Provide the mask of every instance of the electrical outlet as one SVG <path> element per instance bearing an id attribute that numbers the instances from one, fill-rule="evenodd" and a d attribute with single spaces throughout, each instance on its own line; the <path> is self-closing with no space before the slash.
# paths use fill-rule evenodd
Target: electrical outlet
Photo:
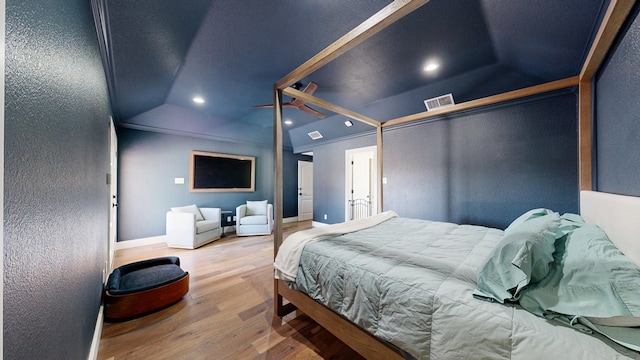
<path id="1" fill-rule="evenodd" d="M 324 214 L 324 218 L 323 216 L 324 220 L 325 220 L 329 219 L 328 218 L 327 214 Z"/>

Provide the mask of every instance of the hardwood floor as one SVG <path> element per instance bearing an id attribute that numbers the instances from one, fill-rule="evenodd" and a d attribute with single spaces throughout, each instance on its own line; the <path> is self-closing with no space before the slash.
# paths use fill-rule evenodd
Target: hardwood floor
<path id="1" fill-rule="evenodd" d="M 98 356 L 98 360 L 173 359 L 363 359 L 359 355 L 303 314 L 291 314 L 282 319 L 273 316 L 273 236 L 238 237 L 232 235 L 195 250 L 172 249 L 163 244 L 159 244 L 120 250 L 116 253 L 115 266 L 150 258 L 172 255 L 180 257 L 182 268 L 190 273 L 190 290 L 184 298 L 172 306 L 145 316 L 123 322 L 104 323 Z M 294 231 L 311 227 L 311 221 L 285 224 L 284 231 L 285 236 Z"/>

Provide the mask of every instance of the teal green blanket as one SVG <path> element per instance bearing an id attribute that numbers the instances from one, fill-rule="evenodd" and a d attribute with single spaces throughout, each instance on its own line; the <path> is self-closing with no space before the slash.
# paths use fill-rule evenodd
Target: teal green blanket
<path id="1" fill-rule="evenodd" d="M 610 359 L 631 357 L 633 353 L 604 339 L 598 339 L 563 326 L 557 326 L 514 305 L 505 305 L 473 299 L 472 294 L 476 287 L 478 269 L 503 236 L 502 230 L 483 227 L 403 218 L 392 218 L 374 227 L 308 244 L 304 248 L 295 282 L 289 283 L 292 288 L 303 292 L 379 338 L 402 350 L 416 359 L 525 359 L 544 354 L 550 358 L 577 359 Z"/>

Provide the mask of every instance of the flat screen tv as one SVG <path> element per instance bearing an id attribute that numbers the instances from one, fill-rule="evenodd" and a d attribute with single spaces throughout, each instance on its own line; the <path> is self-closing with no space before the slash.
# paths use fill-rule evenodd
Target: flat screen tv
<path id="1" fill-rule="evenodd" d="M 192 151 L 190 162 L 190 192 L 251 192 L 255 191 L 255 157 L 249 156 L 234 155 L 199 151 Z"/>

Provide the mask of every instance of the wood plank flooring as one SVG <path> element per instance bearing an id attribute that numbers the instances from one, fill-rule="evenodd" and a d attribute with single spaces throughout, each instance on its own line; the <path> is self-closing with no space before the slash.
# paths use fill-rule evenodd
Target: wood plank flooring
<path id="1" fill-rule="evenodd" d="M 158 244 L 121 250 L 116 253 L 115 266 L 150 258 L 173 255 L 180 258 L 182 268 L 190 273 L 190 289 L 188 294 L 179 302 L 163 310 L 132 320 L 104 324 L 97 360 L 177 359 L 363 359 L 359 355 L 303 314 L 291 314 L 282 319 L 273 316 L 273 243 L 272 236 L 239 237 L 231 235 L 195 250 L 172 249 L 163 244 Z M 283 229 L 285 236 L 292 232 L 311 227 L 311 221 L 286 224 Z"/>

